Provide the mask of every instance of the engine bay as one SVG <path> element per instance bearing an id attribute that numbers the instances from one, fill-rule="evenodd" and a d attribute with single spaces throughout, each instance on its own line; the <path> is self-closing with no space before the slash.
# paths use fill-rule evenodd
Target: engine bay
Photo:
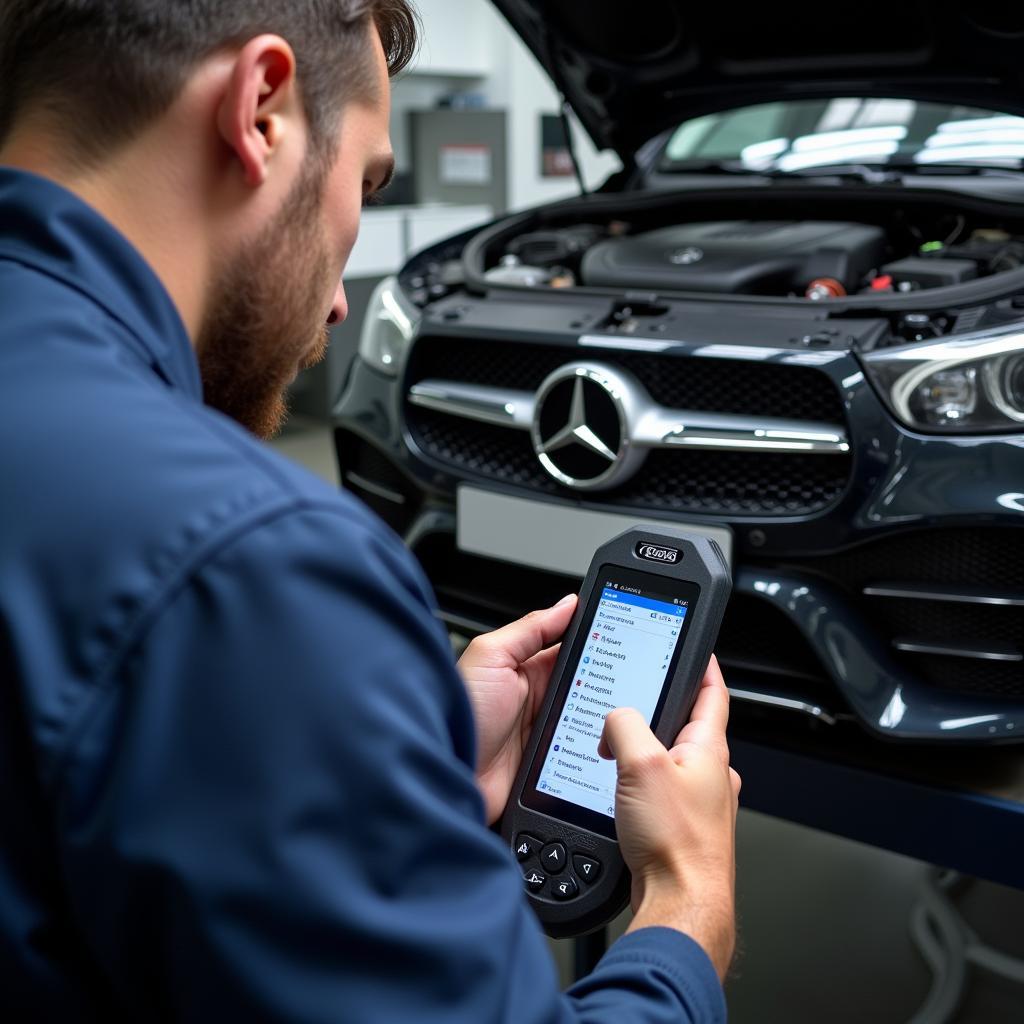
<path id="1" fill-rule="evenodd" d="M 564 318 L 567 328 L 641 337 L 674 337 L 684 324 L 713 323 L 728 306 L 730 323 L 749 332 L 750 319 L 762 324 L 770 306 L 773 320 L 787 322 L 794 342 L 817 347 L 841 337 L 863 350 L 922 341 L 1020 321 L 1024 307 L 1024 223 L 1018 203 L 919 189 L 845 186 L 841 189 L 789 185 L 766 191 L 714 190 L 588 196 L 510 216 L 419 253 L 399 275 L 410 301 L 422 309 L 462 297 L 443 316 L 456 323 L 474 297 L 493 304 L 502 294 L 541 303 L 540 324 Z M 859 325 L 886 323 L 887 329 L 861 334 Z"/>
<path id="2" fill-rule="evenodd" d="M 623 221 L 532 230 L 511 238 L 483 276 L 491 283 L 554 288 L 591 287 L 731 295 L 769 296 L 816 301 L 859 295 L 902 293 L 947 287 L 1024 266 L 1024 238 L 995 225 L 972 226 L 963 215 L 951 218 L 952 223 L 901 231 L 898 238 L 880 225 L 850 221 L 755 219 L 693 222 L 637 231 Z"/>

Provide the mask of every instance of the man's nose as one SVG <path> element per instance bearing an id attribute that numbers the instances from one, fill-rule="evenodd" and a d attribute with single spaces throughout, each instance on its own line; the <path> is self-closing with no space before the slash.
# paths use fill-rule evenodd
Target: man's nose
<path id="1" fill-rule="evenodd" d="M 346 319 L 348 312 L 348 304 L 343 282 L 340 280 L 338 286 L 333 298 L 331 310 L 327 320 L 328 325 L 332 326 L 342 322 Z"/>

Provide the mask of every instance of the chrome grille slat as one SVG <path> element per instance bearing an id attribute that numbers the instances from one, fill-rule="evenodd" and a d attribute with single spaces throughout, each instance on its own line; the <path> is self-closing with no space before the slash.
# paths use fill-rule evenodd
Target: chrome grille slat
<path id="1" fill-rule="evenodd" d="M 369 493 L 398 505 L 405 505 L 406 497 L 400 493 L 375 482 L 351 470 L 347 470 L 344 474 L 344 480 L 356 488 Z"/>
<path id="2" fill-rule="evenodd" d="M 801 454 L 846 454 L 850 447 L 845 432 L 830 424 L 777 417 L 751 417 L 738 414 L 711 413 L 699 410 L 670 409 L 652 402 L 641 411 L 630 441 L 636 447 L 653 448 L 685 447 L 697 450 L 756 451 L 766 454 L 781 452 Z M 535 396 L 529 392 L 431 378 L 418 382 L 409 389 L 410 404 L 449 415 L 519 430 L 530 430 L 535 408 Z"/>
<path id="3" fill-rule="evenodd" d="M 864 596 L 934 601 L 949 603 L 973 604 L 1010 607 L 1024 607 L 1024 594 L 1009 592 L 998 593 L 993 591 L 974 587 L 966 587 L 962 588 L 909 583 L 878 583 L 865 586 L 862 591 Z"/>
<path id="4" fill-rule="evenodd" d="M 408 397 L 411 404 L 448 415 L 521 430 L 529 430 L 532 420 L 534 408 L 534 396 L 532 392 L 501 389 L 452 381 L 432 379 L 419 382 L 410 389 Z"/>
<path id="5" fill-rule="evenodd" d="M 983 661 L 1018 662 L 1024 661 L 1024 653 L 1010 648 L 995 650 L 944 643 L 938 641 L 897 638 L 891 642 L 894 648 L 905 653 L 933 655 L 964 658 Z"/>

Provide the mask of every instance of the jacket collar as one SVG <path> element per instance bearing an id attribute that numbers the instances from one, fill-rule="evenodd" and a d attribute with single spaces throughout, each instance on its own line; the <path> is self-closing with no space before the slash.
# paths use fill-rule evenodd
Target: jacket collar
<path id="1" fill-rule="evenodd" d="M 202 388 L 194 349 L 175 305 L 159 278 L 134 246 L 102 216 L 75 195 L 46 178 L 12 168 L 0 167 L 0 258 L 12 258 L 65 283 L 86 300 L 95 303 L 124 326 L 139 352 L 168 384 L 202 401 Z"/>

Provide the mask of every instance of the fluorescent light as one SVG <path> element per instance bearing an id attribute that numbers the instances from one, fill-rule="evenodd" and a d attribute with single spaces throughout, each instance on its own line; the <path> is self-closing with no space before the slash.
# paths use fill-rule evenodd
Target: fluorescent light
<path id="1" fill-rule="evenodd" d="M 1024 143 L 991 145 L 986 143 L 979 143 L 968 145 L 937 147 L 923 150 L 914 155 L 914 162 L 922 164 L 975 160 L 988 162 L 1001 161 L 1015 165 L 1017 161 L 1024 159 Z"/>
<path id="2" fill-rule="evenodd" d="M 894 141 L 899 141 L 906 138 L 908 128 L 904 125 L 884 125 L 880 126 L 847 129 L 831 132 L 825 132 L 798 137 L 793 144 L 793 152 L 805 152 L 858 143 Z"/>
<path id="3" fill-rule="evenodd" d="M 945 122 L 936 127 L 936 133 L 957 132 L 982 132 L 1007 128 L 1017 128 L 1024 127 L 1024 118 L 1010 115 L 1002 115 L 982 118 L 976 118 Z"/>
<path id="4" fill-rule="evenodd" d="M 790 139 L 783 137 L 779 137 L 762 142 L 751 144 L 742 149 L 740 155 L 741 162 L 746 166 L 761 169 L 769 167 L 775 158 L 782 154 L 789 148 Z"/>
<path id="5" fill-rule="evenodd" d="M 778 162 L 779 169 L 786 171 L 838 163 L 885 159 L 895 153 L 900 146 L 897 141 L 874 141 L 854 145 L 836 146 L 832 148 L 800 153 L 794 152 L 781 157 Z"/>

